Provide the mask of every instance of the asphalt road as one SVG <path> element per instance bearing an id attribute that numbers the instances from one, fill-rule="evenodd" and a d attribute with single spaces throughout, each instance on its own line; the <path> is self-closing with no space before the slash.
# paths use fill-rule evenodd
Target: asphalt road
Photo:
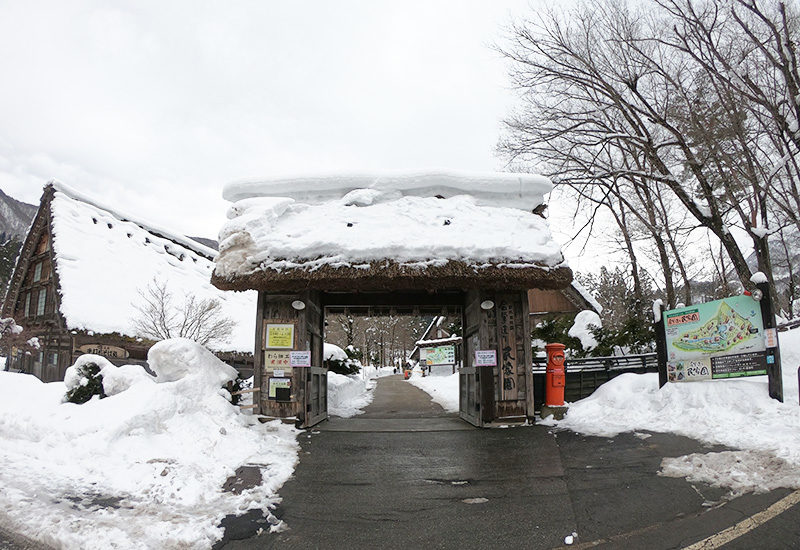
<path id="1" fill-rule="evenodd" d="M 628 433 L 611 439 L 581 436 L 540 426 L 485 430 L 475 429 L 430 403 L 429 397 L 398 377 L 381 379 L 372 405 L 356 419 L 332 419 L 301 436 L 301 459 L 294 476 L 280 491 L 285 503 L 274 512 L 289 527 L 284 533 L 252 535 L 259 525 L 252 516 L 229 521 L 227 538 L 218 546 L 226 550 L 264 548 L 556 548 L 564 546 L 567 535 L 578 534 L 570 548 L 683 548 L 727 528 L 759 512 L 789 494 L 788 490 L 725 500 L 725 491 L 656 475 L 663 457 L 712 450 L 690 439 L 657 433 L 643 439 Z M 800 548 L 800 514 L 796 505 L 758 528 L 728 544 L 725 548 Z"/>

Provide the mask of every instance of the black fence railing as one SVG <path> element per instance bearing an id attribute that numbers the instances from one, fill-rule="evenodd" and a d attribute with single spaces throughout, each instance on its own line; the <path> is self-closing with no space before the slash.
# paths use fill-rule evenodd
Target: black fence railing
<path id="1" fill-rule="evenodd" d="M 637 373 L 658 372 L 657 358 L 655 353 L 622 356 L 579 358 L 567 359 L 566 366 L 565 401 L 572 402 L 588 397 L 602 384 L 623 373 Z M 535 406 L 537 411 L 544 402 L 545 376 L 547 361 L 545 357 L 537 357 L 533 359 L 534 397 Z"/>
<path id="2" fill-rule="evenodd" d="M 791 320 L 787 322 L 783 323 L 777 325 L 777 330 L 780 332 L 789 331 L 787 330 L 794 329 L 800 327 L 800 318 L 796 318 L 798 319 Z"/>

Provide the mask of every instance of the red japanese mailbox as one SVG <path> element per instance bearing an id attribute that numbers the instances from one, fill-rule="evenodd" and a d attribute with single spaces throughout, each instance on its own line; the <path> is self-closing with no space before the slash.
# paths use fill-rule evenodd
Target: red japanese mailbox
<path id="1" fill-rule="evenodd" d="M 565 345 L 558 343 L 550 343 L 545 346 L 548 360 L 546 370 L 545 405 L 549 406 L 560 407 L 564 406 L 565 372 Z"/>

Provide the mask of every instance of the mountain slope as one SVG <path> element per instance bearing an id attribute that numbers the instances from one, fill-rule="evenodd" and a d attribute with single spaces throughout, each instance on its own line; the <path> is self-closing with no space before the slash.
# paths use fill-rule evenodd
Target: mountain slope
<path id="1" fill-rule="evenodd" d="M 21 202 L 7 195 L 0 189 L 0 235 L 3 235 L 3 242 L 10 238 L 16 237 L 17 240 L 22 240 L 37 210 L 38 206 Z"/>

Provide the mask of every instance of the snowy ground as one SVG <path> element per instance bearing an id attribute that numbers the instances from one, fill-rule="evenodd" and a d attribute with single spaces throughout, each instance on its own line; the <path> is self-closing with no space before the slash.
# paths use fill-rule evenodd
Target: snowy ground
<path id="1" fill-rule="evenodd" d="M 452 374 L 449 367 L 443 372 L 438 372 L 434 370 L 432 375 L 423 377 L 419 368 L 413 371 L 409 382 L 429 394 L 432 401 L 440 405 L 448 412 L 457 413 L 459 409 L 459 400 L 458 373 Z"/>
<path id="2" fill-rule="evenodd" d="M 61 403 L 67 386 L 63 382 L 45 384 L 29 375 L 0 372 L 0 503 L 0 524 L 58 548 L 208 548 L 224 534 L 218 526 L 222 517 L 255 508 L 266 510 L 278 501 L 277 491 L 291 474 L 298 459 L 297 430 L 279 422 L 263 424 L 231 405 L 220 388 L 232 370 L 195 344 L 180 340 L 162 342 L 151 350 L 150 365 L 159 376 L 155 379 L 136 366 L 104 368 L 104 387 L 108 397 L 81 404 Z M 223 483 L 244 463 L 260 466 L 264 482 L 239 494 L 223 492 Z M 80 377 L 68 377 L 68 382 L 81 384 Z"/>
<path id="3" fill-rule="evenodd" d="M 657 374 L 624 374 L 603 385 L 590 397 L 570 405 L 568 414 L 561 422 L 546 418 L 545 423 L 589 435 L 612 437 L 621 432 L 633 432 L 644 438 L 648 436 L 644 431 L 677 433 L 706 443 L 728 446 L 732 451 L 703 453 L 664 459 L 661 474 L 728 488 L 735 494 L 752 491 L 762 492 L 781 487 L 799 489 L 800 485 L 800 408 L 798 404 L 797 370 L 800 365 L 800 329 L 780 333 L 785 403 L 769 399 L 766 376 L 747 379 L 668 384 L 659 391 Z"/>
<path id="4" fill-rule="evenodd" d="M 376 385 L 376 378 L 392 375 L 394 370 L 390 367 L 384 367 L 364 366 L 359 374 L 351 375 L 343 375 L 328 371 L 328 411 L 330 415 L 347 418 L 364 413 L 363 409 L 371 403 L 374 396 L 373 391 Z"/>

